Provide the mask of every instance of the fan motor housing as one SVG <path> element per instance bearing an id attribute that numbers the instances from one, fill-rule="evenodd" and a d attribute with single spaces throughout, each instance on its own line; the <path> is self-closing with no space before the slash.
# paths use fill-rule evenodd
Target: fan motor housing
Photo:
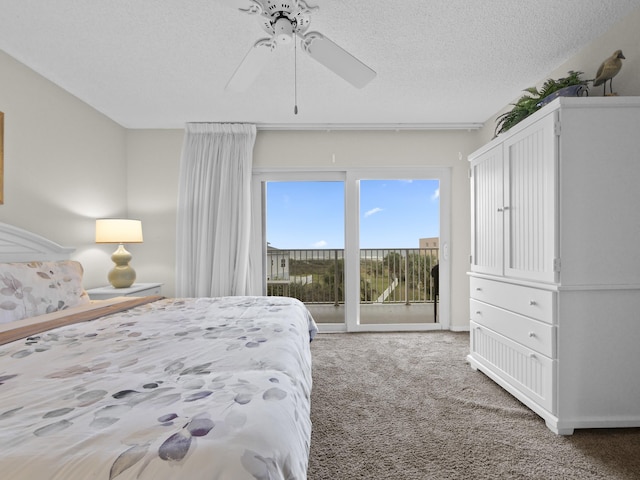
<path id="1" fill-rule="evenodd" d="M 300 0 L 284 1 L 278 1 L 266 0 L 263 6 L 260 24 L 264 31 L 275 37 L 279 43 L 289 43 L 292 39 L 294 35 L 302 34 L 306 31 L 310 24 L 310 14 L 312 10 L 305 2 Z"/>

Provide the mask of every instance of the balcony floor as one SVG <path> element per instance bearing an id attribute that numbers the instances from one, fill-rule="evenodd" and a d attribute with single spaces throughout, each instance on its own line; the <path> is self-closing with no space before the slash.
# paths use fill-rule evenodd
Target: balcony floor
<path id="1" fill-rule="evenodd" d="M 434 323 L 434 310 L 433 303 L 428 303 L 424 304 L 360 304 L 360 310 L 361 324 L 411 324 Z M 318 324 L 329 323 L 345 323 L 345 312 L 344 305 L 337 306 L 322 304 L 308 304 L 307 307 Z"/>

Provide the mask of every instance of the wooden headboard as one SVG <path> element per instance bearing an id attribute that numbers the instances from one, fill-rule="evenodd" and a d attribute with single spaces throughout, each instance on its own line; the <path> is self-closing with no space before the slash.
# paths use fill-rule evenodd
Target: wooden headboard
<path id="1" fill-rule="evenodd" d="M 64 247 L 41 236 L 14 226 L 0 222 L 0 263 L 38 261 L 53 261 L 69 259 L 70 255 L 75 249 L 71 247 Z"/>

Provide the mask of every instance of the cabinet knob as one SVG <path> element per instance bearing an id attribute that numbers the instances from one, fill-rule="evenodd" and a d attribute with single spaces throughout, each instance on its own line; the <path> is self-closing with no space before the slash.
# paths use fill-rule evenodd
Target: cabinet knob
<path id="1" fill-rule="evenodd" d="M 530 306 L 534 306 L 538 304 L 537 303 L 535 300 L 529 300 L 529 304 Z"/>
<path id="2" fill-rule="evenodd" d="M 533 331 L 529 332 L 528 331 L 528 336 L 531 338 L 537 337 L 536 336 L 535 332 L 531 332 Z"/>
<path id="3" fill-rule="evenodd" d="M 482 291 L 482 288 L 478 287 L 477 286 L 476 291 Z"/>
<path id="4" fill-rule="evenodd" d="M 529 354 L 529 358 L 534 359 L 538 358 L 536 356 L 536 354 L 532 353 L 531 353 Z"/>
<path id="5" fill-rule="evenodd" d="M 497 210 L 499 212 L 503 212 L 504 210 L 504 209 L 499 207 Z"/>
<path id="6" fill-rule="evenodd" d="M 475 315 L 482 315 L 482 313 L 483 312 L 479 311 L 474 312 L 477 314 Z"/>

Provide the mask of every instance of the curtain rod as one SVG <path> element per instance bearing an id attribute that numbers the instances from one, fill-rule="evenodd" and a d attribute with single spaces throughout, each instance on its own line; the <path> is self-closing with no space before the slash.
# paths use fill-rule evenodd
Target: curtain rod
<path id="1" fill-rule="evenodd" d="M 388 131 L 411 130 L 477 130 L 483 127 L 483 123 L 397 123 L 381 124 L 377 123 L 367 124 L 273 124 L 258 124 L 256 126 L 257 130 L 291 130 L 289 131 L 304 130 L 330 131 L 337 130 L 383 130 Z"/>

